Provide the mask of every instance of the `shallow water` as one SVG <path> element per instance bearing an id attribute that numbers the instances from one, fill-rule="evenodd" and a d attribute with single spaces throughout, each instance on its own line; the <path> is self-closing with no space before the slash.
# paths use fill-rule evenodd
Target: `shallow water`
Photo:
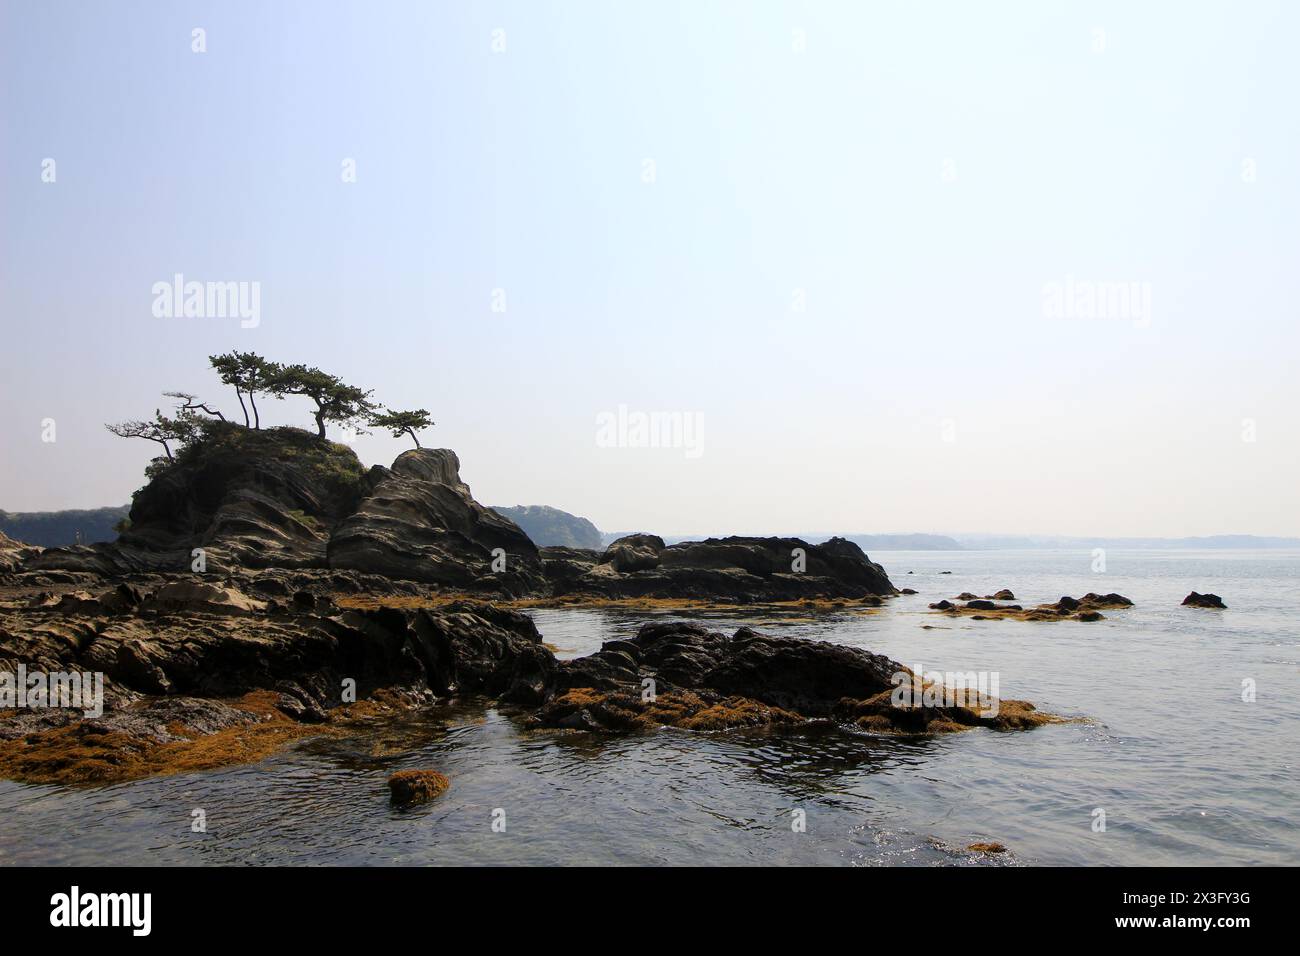
<path id="1" fill-rule="evenodd" d="M 824 729 L 700 734 L 670 729 L 622 738 L 525 730 L 511 713 L 471 705 L 446 709 L 351 738 L 308 740 L 258 765 L 95 788 L 61 788 L 0 782 L 0 863 L 17 864 L 581 864 L 1300 864 L 1300 792 L 1295 740 L 1300 727 L 1300 642 L 1295 629 L 1300 552 L 1111 551 L 1104 574 L 1092 573 L 1090 552 L 882 552 L 876 555 L 897 586 L 920 590 L 870 614 L 832 614 L 812 622 L 714 617 L 720 630 L 758 621 L 765 630 L 865 647 L 926 671 L 997 671 L 1002 697 L 1029 699 L 1047 711 L 1089 719 L 1020 733 L 971 732 L 920 739 L 876 737 Z M 953 620 L 927 612 L 927 603 L 962 592 L 989 593 L 1008 586 L 1024 606 L 1091 591 L 1123 593 L 1137 604 L 1095 623 Z M 648 616 L 589 610 L 536 611 L 543 637 L 566 658 L 592 652 L 605 640 L 634 631 Z M 452 779 L 452 789 L 428 806 L 400 812 L 387 806 L 387 775 L 406 767 L 439 769 Z M 1181 598 L 1192 589 L 1223 595 L 1228 611 L 1181 608 Z M 988 857 L 960 852 L 969 843 L 989 840 L 1011 847 L 1006 856 Z M 191 832 L 194 809 L 206 813 L 207 833 Z M 1242 701 L 1245 679 L 1255 681 L 1257 699 Z M 1105 810 L 1105 832 L 1093 831 L 1097 808 Z M 505 832 L 493 831 L 494 811 L 504 811 Z M 805 816 L 805 833 L 790 826 L 796 809 Z"/>

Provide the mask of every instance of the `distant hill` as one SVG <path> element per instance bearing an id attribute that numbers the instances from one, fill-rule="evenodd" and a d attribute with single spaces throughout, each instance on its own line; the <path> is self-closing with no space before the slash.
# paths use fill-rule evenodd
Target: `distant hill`
<path id="1" fill-rule="evenodd" d="M 603 548 L 602 535 L 592 522 L 584 518 L 547 506 L 532 505 L 505 507 L 492 505 L 492 510 L 516 523 L 538 547 L 559 546 L 599 550 Z"/>
<path id="2" fill-rule="evenodd" d="M 130 509 L 128 505 L 93 509 L 22 513 L 10 513 L 0 510 L 0 530 L 15 540 L 45 547 L 62 547 L 77 544 L 79 531 L 81 544 L 115 541 L 118 535 L 115 526 L 127 516 Z"/>
<path id="3" fill-rule="evenodd" d="M 1198 537 L 1171 538 L 1149 537 L 1093 537 L 1035 535 L 968 534 L 954 536 L 968 550 L 1025 550 L 1048 549 L 1076 550 L 1100 547 L 1118 549 L 1300 549 L 1300 538 L 1230 534 Z"/>
<path id="4" fill-rule="evenodd" d="M 963 546 L 951 537 L 941 535 L 920 533 L 894 534 L 846 535 L 847 539 L 857 544 L 869 554 L 874 551 L 892 551 L 963 550 Z"/>

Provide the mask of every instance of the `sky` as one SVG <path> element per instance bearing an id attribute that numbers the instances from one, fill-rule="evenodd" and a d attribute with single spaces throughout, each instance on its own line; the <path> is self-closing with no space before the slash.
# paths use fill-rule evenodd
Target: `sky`
<path id="1" fill-rule="evenodd" d="M 476 498 L 491 505 L 546 504 L 588 517 L 603 529 L 703 533 L 978 531 L 1088 535 L 1300 534 L 1300 109 L 1300 5 L 1283 2 L 662 2 L 85 2 L 0 0 L 0 510 L 27 511 L 127 503 L 156 447 L 107 433 L 104 423 L 151 416 L 178 388 L 238 413 L 206 357 L 235 349 L 330 370 L 392 408 L 428 408 L 436 422 L 422 443 L 456 450 Z M 159 313 L 155 284 L 188 281 L 257 284 L 257 319 Z M 373 434 L 352 442 L 363 462 L 387 464 L 411 442 Z M 304 400 L 262 403 L 270 423 L 313 426 Z M 671 425 L 651 448 L 646 421 Z"/>

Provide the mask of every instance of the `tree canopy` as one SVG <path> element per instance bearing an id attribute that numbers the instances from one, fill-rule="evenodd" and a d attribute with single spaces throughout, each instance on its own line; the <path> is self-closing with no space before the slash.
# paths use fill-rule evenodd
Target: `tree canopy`
<path id="1" fill-rule="evenodd" d="M 374 427 L 390 431 L 394 438 L 407 434 L 412 438 L 417 448 L 421 446 L 416 432 L 434 425 L 429 412 L 424 409 L 405 411 L 395 411 L 390 408 L 381 413 L 373 413 L 369 419 L 369 424 Z"/>
<path id="2" fill-rule="evenodd" d="M 269 381 L 267 391 L 279 398 L 289 395 L 302 395 L 312 400 L 316 406 L 314 413 L 319 438 L 326 437 L 326 423 L 332 423 L 353 427 L 364 433 L 361 425 L 367 422 L 377 407 L 369 401 L 372 391 L 348 385 L 336 376 L 306 365 L 296 364 L 287 366 L 277 366 Z"/>
<path id="3" fill-rule="evenodd" d="M 381 407 L 370 400 L 373 392 L 347 383 L 335 375 L 304 364 L 278 364 L 251 352 L 234 351 L 208 357 L 221 382 L 234 388 L 242 411 L 245 427 L 258 430 L 261 425 L 256 395 L 270 395 L 280 401 L 288 396 L 304 396 L 313 402 L 317 437 L 324 441 L 329 423 L 365 432 L 364 424 L 390 431 L 394 437 L 409 435 L 420 448 L 417 432 L 434 424 L 427 409 L 395 410 Z M 239 427 L 237 422 L 230 422 L 218 408 L 187 391 L 169 391 L 162 394 L 176 401 L 175 415 L 167 416 L 157 409 L 152 420 L 133 420 L 105 426 L 110 432 L 121 437 L 143 438 L 161 445 L 167 460 L 157 459 L 159 469 L 174 460 L 173 446 L 200 441 L 215 428 Z"/>
<path id="4" fill-rule="evenodd" d="M 260 418 L 255 400 L 256 392 L 270 392 L 272 383 L 282 370 L 276 363 L 269 362 L 254 353 L 233 351 L 229 353 L 208 357 L 223 384 L 234 386 L 244 417 L 244 425 L 249 426 L 249 409 L 243 401 L 246 394 L 253 413 L 252 427 L 260 429 Z"/>

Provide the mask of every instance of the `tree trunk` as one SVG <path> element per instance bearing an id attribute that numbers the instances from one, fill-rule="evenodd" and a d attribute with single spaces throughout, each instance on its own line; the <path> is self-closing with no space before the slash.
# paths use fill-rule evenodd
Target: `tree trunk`
<path id="1" fill-rule="evenodd" d="M 418 439 L 413 429 L 406 429 L 414 441 L 417 449 L 422 448 Z"/>
<path id="2" fill-rule="evenodd" d="M 250 388 L 249 393 L 249 401 L 253 411 L 254 419 L 254 428 L 260 431 L 260 417 L 256 405 L 253 391 Z"/>
<path id="3" fill-rule="evenodd" d="M 246 408 L 243 398 L 241 389 L 236 388 L 236 393 L 243 412 L 246 428 L 250 424 L 247 407 Z"/>
<path id="4" fill-rule="evenodd" d="M 318 410 L 315 415 L 318 431 L 318 438 L 324 440 L 326 436 L 325 425 L 322 410 Z"/>

